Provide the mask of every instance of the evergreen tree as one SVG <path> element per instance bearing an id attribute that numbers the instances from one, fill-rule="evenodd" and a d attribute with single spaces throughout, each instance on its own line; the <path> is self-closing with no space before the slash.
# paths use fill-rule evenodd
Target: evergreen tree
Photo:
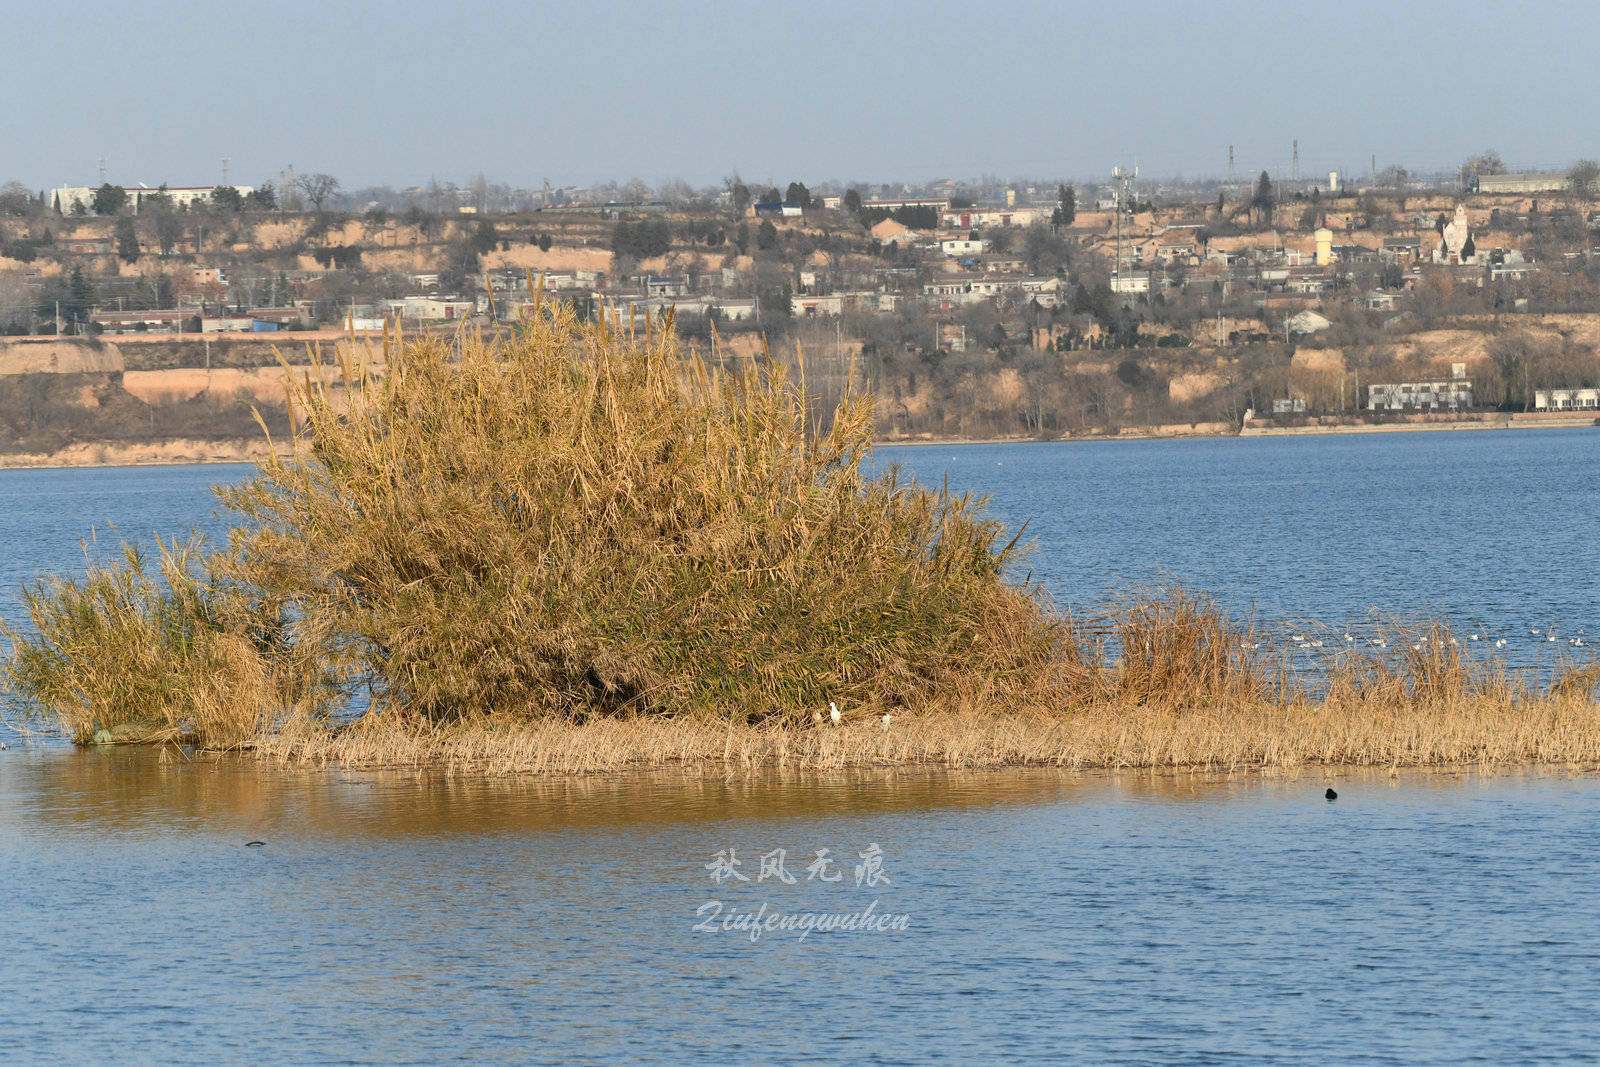
<path id="1" fill-rule="evenodd" d="M 136 262 L 140 254 L 140 247 L 134 224 L 131 218 L 124 216 L 117 221 L 115 236 L 117 255 L 125 262 L 130 264 Z"/>
<path id="2" fill-rule="evenodd" d="M 117 214 L 127 204 L 128 198 L 127 193 L 120 187 L 105 183 L 93 193 L 92 206 L 96 214 L 109 216 Z"/>
<path id="3" fill-rule="evenodd" d="M 1052 213 L 1051 223 L 1053 227 L 1058 228 L 1072 225 L 1075 220 L 1076 212 L 1076 200 L 1075 187 L 1070 185 L 1062 184 L 1058 186 L 1058 204 Z"/>

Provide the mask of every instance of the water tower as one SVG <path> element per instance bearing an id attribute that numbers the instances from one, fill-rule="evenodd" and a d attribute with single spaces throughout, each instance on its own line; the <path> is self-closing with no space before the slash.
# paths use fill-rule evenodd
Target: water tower
<path id="1" fill-rule="evenodd" d="M 1330 264 L 1333 260 L 1332 246 L 1333 236 L 1332 230 L 1325 226 L 1316 229 L 1313 234 L 1315 246 L 1314 261 L 1316 266 L 1325 266 Z"/>

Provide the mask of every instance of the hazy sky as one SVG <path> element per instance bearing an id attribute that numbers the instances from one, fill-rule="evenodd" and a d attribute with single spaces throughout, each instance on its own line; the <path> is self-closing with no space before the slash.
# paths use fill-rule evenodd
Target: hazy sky
<path id="1" fill-rule="evenodd" d="M 1593 0 L 1264 3 L 1222 0 L 1069 3 L 685 2 L 590 4 L 435 2 L 237 4 L 93 1 L 69 10 L 1 0 L 9 29 L 6 62 L 0 66 L 0 181 L 16 178 L 33 187 L 96 183 L 101 156 L 114 183 L 214 184 L 228 155 L 234 182 L 256 184 L 291 163 L 301 172 L 329 171 L 349 187 L 488 177 L 518 186 L 679 177 L 707 185 L 736 169 L 749 181 L 1015 176 L 1098 178 L 1123 159 L 1152 177 L 1225 175 L 1230 142 L 1241 174 L 1289 172 L 1292 139 L 1299 138 L 1302 174 L 1366 170 L 1370 157 L 1420 170 L 1449 167 L 1491 145 L 1514 167 L 1559 167 L 1600 152 L 1600 5 Z"/>

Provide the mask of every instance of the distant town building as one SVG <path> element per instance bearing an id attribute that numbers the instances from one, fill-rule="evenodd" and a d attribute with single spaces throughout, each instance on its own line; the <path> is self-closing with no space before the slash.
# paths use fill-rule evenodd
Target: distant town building
<path id="1" fill-rule="evenodd" d="M 1477 263 L 1476 249 L 1470 233 L 1470 224 L 1464 204 L 1457 204 L 1452 220 L 1442 227 L 1441 244 L 1433 253 L 1434 263 L 1456 265 L 1466 265 Z"/>
<path id="2" fill-rule="evenodd" d="M 834 294 L 819 296 L 799 296 L 791 298 L 791 313 L 795 318 L 812 317 L 835 317 L 843 314 L 843 299 L 841 295 Z"/>
<path id="3" fill-rule="evenodd" d="M 175 207 L 186 208 L 195 204 L 209 203 L 216 186 L 196 187 L 153 188 L 139 187 L 121 187 L 127 198 L 127 204 L 136 215 L 142 204 L 151 199 L 164 196 Z M 62 215 L 92 213 L 96 189 L 92 187 L 60 187 L 51 191 L 49 204 Z M 249 186 L 232 186 L 242 198 L 254 192 L 254 188 Z"/>
<path id="4" fill-rule="evenodd" d="M 1538 411 L 1600 410 L 1600 389 L 1592 388 L 1575 388 L 1571 389 L 1535 389 L 1534 409 Z"/>
<path id="5" fill-rule="evenodd" d="M 412 321 L 446 321 L 464 318 L 471 314 L 475 307 L 474 301 L 443 299 L 421 296 L 412 296 L 385 302 L 389 313 Z"/>
<path id="6" fill-rule="evenodd" d="M 1314 263 L 1318 266 L 1327 266 L 1333 262 L 1333 231 L 1326 227 L 1319 227 L 1313 232 L 1314 248 Z"/>
<path id="7" fill-rule="evenodd" d="M 1557 173 L 1506 173 L 1491 175 L 1479 175 L 1476 179 L 1477 191 L 1481 193 L 1532 193 L 1562 191 L 1568 187 L 1567 175 Z"/>
<path id="8" fill-rule="evenodd" d="M 1395 262 L 1403 260 L 1415 260 L 1420 256 L 1421 240 L 1419 236 L 1413 236 L 1387 237 L 1383 239 L 1380 256 L 1386 261 Z"/>
<path id="9" fill-rule="evenodd" d="M 940 241 L 941 252 L 948 257 L 980 254 L 987 250 L 988 242 L 982 239 L 958 238 L 947 238 Z"/>
<path id="10" fill-rule="evenodd" d="M 981 208 L 947 209 L 940 214 L 940 224 L 945 227 L 968 229 L 976 227 L 1027 227 L 1048 219 L 1049 213 L 1043 209 L 1031 208 L 1011 208 L 1003 209 Z"/>
<path id="11" fill-rule="evenodd" d="M 1331 328 L 1331 321 L 1324 316 L 1308 309 L 1300 312 L 1288 319 L 1285 324 L 1286 334 L 1301 335 L 1313 334 Z"/>
<path id="12" fill-rule="evenodd" d="M 1459 410 L 1473 407 L 1472 383 L 1465 378 L 1465 365 L 1454 364 L 1452 378 L 1398 383 L 1376 384 L 1369 386 L 1367 410 L 1396 412 L 1411 411 Z"/>
<path id="13" fill-rule="evenodd" d="M 804 209 L 800 203 L 792 201 L 771 201 L 754 204 L 754 214 L 759 217 L 798 217 L 803 215 Z"/>
<path id="14" fill-rule="evenodd" d="M 912 232 L 908 227 L 890 218 L 885 218 L 872 226 L 869 232 L 872 237 L 881 242 L 897 241 L 904 238 Z"/>
<path id="15" fill-rule="evenodd" d="M 864 200 L 862 204 L 863 211 L 893 211 L 903 208 L 928 207 L 941 214 L 950 211 L 950 201 L 948 197 L 914 197 L 894 199 L 882 198 Z"/>

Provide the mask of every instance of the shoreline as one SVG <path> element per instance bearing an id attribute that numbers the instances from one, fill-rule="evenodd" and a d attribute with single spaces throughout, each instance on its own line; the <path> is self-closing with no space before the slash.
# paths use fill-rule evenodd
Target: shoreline
<path id="1" fill-rule="evenodd" d="M 1530 419 L 1524 418 L 1438 422 L 1365 424 L 1360 423 L 1314 426 L 1247 426 L 1235 432 L 1165 432 L 1151 427 L 1131 427 L 1116 434 L 1085 434 L 1051 438 L 1023 437 L 875 438 L 873 447 L 952 447 L 986 445 L 1082 444 L 1124 441 L 1146 441 L 1406 433 L 1417 432 L 1472 432 L 1498 430 L 1589 429 L 1600 426 L 1600 419 L 1591 416 Z M 255 464 L 269 455 L 266 440 L 210 440 L 177 438 L 164 441 L 133 444 L 84 442 L 50 453 L 0 453 L 0 470 L 34 470 L 203 465 Z M 280 446 L 279 456 L 288 455 Z"/>
<path id="2" fill-rule="evenodd" d="M 886 730 L 874 716 L 848 719 L 840 726 L 765 726 L 694 719 L 600 719 L 587 722 L 474 720 L 448 725 L 405 725 L 392 715 L 369 715 L 340 728 L 291 723 L 246 742 L 243 754 L 280 763 L 359 769 L 413 769 L 481 776 L 618 773 L 678 768 L 730 774 L 788 770 L 830 771 L 873 768 L 986 769 L 1041 767 L 1077 770 L 1310 771 L 1335 768 L 1443 769 L 1579 766 L 1600 769 L 1600 706 L 1583 695 L 1511 702 L 1466 698 L 1435 703 L 1376 706 L 1360 699 L 1175 708 L 1093 706 L 1058 715 L 1031 712 L 1006 714 L 939 711 L 895 716 Z"/>
<path id="3" fill-rule="evenodd" d="M 0 453 L 0 470 L 55 470 L 171 466 L 256 464 L 270 455 L 266 440 L 212 440 L 175 438 L 164 441 L 134 444 L 80 443 L 51 453 Z M 280 446 L 279 455 L 288 455 Z"/>
<path id="4" fill-rule="evenodd" d="M 1503 430 L 1590 429 L 1600 424 L 1600 420 L 1592 416 L 1530 419 L 1511 417 L 1489 420 L 1453 420 L 1446 422 L 1395 423 L 1366 424 L 1362 423 L 1345 423 L 1329 425 L 1281 427 L 1273 426 L 1246 426 L 1238 433 L 1240 437 L 1313 436 L 1321 435 L 1426 432 L 1469 432 Z"/>

